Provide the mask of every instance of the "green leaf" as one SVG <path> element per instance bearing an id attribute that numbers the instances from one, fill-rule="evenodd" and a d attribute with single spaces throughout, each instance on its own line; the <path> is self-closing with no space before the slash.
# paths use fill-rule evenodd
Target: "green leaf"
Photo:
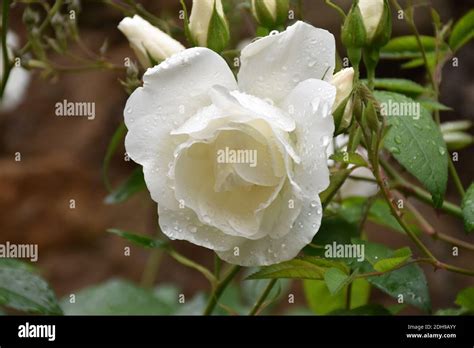
<path id="1" fill-rule="evenodd" d="M 348 275 L 337 268 L 329 268 L 324 274 L 324 279 L 329 290 L 331 294 L 335 294 L 341 290 L 344 286 L 349 277 Z"/>
<path id="2" fill-rule="evenodd" d="M 152 290 L 141 288 L 125 280 L 113 279 L 102 284 L 84 289 L 75 294 L 75 302 L 71 304 L 69 296 L 65 298 L 61 301 L 64 313 L 68 315 L 165 315 L 170 314 L 174 311 L 166 302 L 159 300 Z"/>
<path id="3" fill-rule="evenodd" d="M 142 168 L 138 166 L 133 172 L 129 178 L 105 198 L 105 204 L 115 204 L 123 202 L 135 194 L 145 189 L 146 185 L 144 179 Z"/>
<path id="4" fill-rule="evenodd" d="M 167 242 L 157 239 L 151 238 L 147 236 L 134 233 L 115 228 L 107 229 L 107 232 L 112 233 L 132 242 L 137 245 L 147 248 L 165 248 L 168 244 Z"/>
<path id="5" fill-rule="evenodd" d="M 391 39 L 382 49 L 381 52 L 380 57 L 384 59 L 408 59 L 421 57 L 421 53 L 415 36 L 410 35 L 408 36 L 402 36 Z M 421 42 L 423 46 L 427 52 L 434 52 L 436 47 L 436 38 L 429 36 L 420 36 Z"/>
<path id="6" fill-rule="evenodd" d="M 329 291 L 325 281 L 319 280 L 303 280 L 303 286 L 305 295 L 308 305 L 314 313 L 321 315 L 326 314 L 335 310 L 345 308 L 346 298 L 348 288 L 347 286 L 341 291 L 333 295 Z M 370 293 L 370 285 L 366 280 L 361 278 L 362 279 L 356 279 L 352 282 L 351 291 L 351 308 L 355 308 L 367 304 Z"/>
<path id="7" fill-rule="evenodd" d="M 325 270 L 331 267 L 346 269 L 344 264 L 311 256 L 306 256 L 302 258 L 297 258 L 292 260 L 269 266 L 263 267 L 257 272 L 246 278 L 249 279 L 271 279 L 278 278 L 301 279 L 317 279 L 319 280 L 324 279 Z"/>
<path id="8" fill-rule="evenodd" d="M 403 303 L 407 303 L 419 308 L 428 313 L 431 309 L 431 303 L 427 284 L 425 276 L 421 268 L 416 264 L 411 264 L 382 275 L 367 277 L 369 283 L 398 300 L 401 294 L 403 297 Z M 376 264 L 379 260 L 394 257 L 395 253 L 384 245 L 366 242 L 359 240 L 353 240 L 356 242 L 365 244 L 365 257 L 367 261 L 360 263 L 357 266 L 354 262 L 354 267 L 361 273 L 373 272 L 374 269 L 372 265 Z"/>
<path id="9" fill-rule="evenodd" d="M 374 269 L 379 272 L 384 272 L 393 269 L 407 261 L 411 256 L 411 250 L 407 247 L 405 248 L 399 249 L 394 252 L 394 257 L 383 259 L 377 262 L 373 265 Z"/>
<path id="10" fill-rule="evenodd" d="M 421 58 L 415 58 L 401 65 L 402 70 L 403 69 L 411 69 L 420 67 L 424 65 L 425 63 L 424 59 L 420 57 Z M 426 58 L 428 65 L 428 66 L 432 71 L 434 69 L 436 62 L 436 56 L 435 52 L 430 52 L 426 53 Z M 439 55 L 443 55 L 445 53 L 443 53 Z"/>
<path id="11" fill-rule="evenodd" d="M 474 38 L 474 10 L 470 10 L 467 14 L 465 14 L 462 18 L 458 20 L 454 26 L 449 40 L 449 44 L 452 50 L 456 51 L 463 46 L 473 38 Z"/>
<path id="12" fill-rule="evenodd" d="M 374 85 L 376 89 L 386 90 L 403 94 L 410 96 L 415 96 L 419 95 L 428 91 L 426 88 L 421 85 L 410 80 L 405 79 L 391 78 L 378 78 L 374 80 Z"/>
<path id="13" fill-rule="evenodd" d="M 246 305 L 253 306 L 255 303 L 256 299 L 260 296 L 267 286 L 270 280 L 263 279 L 248 281 L 244 279 L 244 280 L 240 282 L 238 286 L 239 286 L 243 301 Z M 288 291 L 291 285 L 292 281 L 288 279 L 279 279 L 268 295 L 267 297 L 267 301 L 277 298 Z M 255 268 L 247 268 L 244 273 L 244 277 L 256 272 L 258 270 Z"/>
<path id="14" fill-rule="evenodd" d="M 357 224 L 352 223 L 339 216 L 332 216 L 330 217 L 323 217 L 319 231 L 312 240 L 312 244 L 304 248 L 305 254 L 318 256 L 327 258 L 325 246 L 330 245 L 330 247 L 333 243 L 340 244 L 351 244 L 351 239 L 359 236 L 359 230 Z M 312 245 L 322 246 L 318 249 L 314 248 Z"/>
<path id="15" fill-rule="evenodd" d="M 363 315 L 386 316 L 392 315 L 392 313 L 384 307 L 382 305 L 376 304 L 370 304 L 366 305 L 349 310 L 343 309 L 336 310 L 328 314 L 331 315 L 340 315 L 347 316 L 356 315 L 358 316 Z"/>
<path id="16" fill-rule="evenodd" d="M 116 151 L 118 146 L 121 142 L 124 137 L 127 130 L 123 121 L 118 127 L 114 133 L 108 145 L 105 156 L 103 162 L 102 173 L 103 181 L 106 187 L 109 192 L 112 190 L 110 182 L 108 176 L 108 172 L 111 160 Z"/>
<path id="17" fill-rule="evenodd" d="M 61 308 L 59 306 L 53 291 L 44 279 L 31 271 L 29 267 L 24 263 L 16 260 L 0 259 L 0 304 L 20 311 L 26 312 L 55 315 L 62 314 Z"/>
<path id="18" fill-rule="evenodd" d="M 429 110 L 430 111 L 437 111 L 435 110 L 444 111 L 448 111 L 452 110 L 452 108 L 436 101 L 428 99 L 419 99 L 417 100 L 421 105 L 421 106 Z"/>
<path id="19" fill-rule="evenodd" d="M 474 182 L 473 184 L 472 182 L 463 198 L 461 209 L 462 208 L 465 230 L 469 233 L 473 232 L 474 230 Z"/>
<path id="20" fill-rule="evenodd" d="M 390 92 L 375 92 L 376 97 L 385 111 L 387 122 L 391 127 L 386 136 L 384 145 L 398 161 L 402 165 L 413 175 L 418 179 L 431 194 L 434 204 L 437 208 L 442 205 L 447 183 L 448 171 L 448 155 L 445 143 L 438 127 L 432 119 L 430 113 L 415 101 L 402 95 Z M 418 107 L 420 112 L 415 112 Z"/>
<path id="21" fill-rule="evenodd" d="M 440 316 L 457 316 L 466 314 L 470 313 L 468 312 L 470 311 L 464 308 L 446 308 L 444 309 L 440 309 L 435 312 L 435 315 Z"/>
<path id="22" fill-rule="evenodd" d="M 353 152 L 338 152 L 330 156 L 330 159 L 332 159 L 337 162 L 353 164 L 357 166 L 367 166 L 367 164 L 365 160 L 360 154 Z"/>
<path id="23" fill-rule="evenodd" d="M 455 303 L 461 307 L 469 310 L 470 311 L 474 311 L 474 287 L 470 287 L 464 289 L 458 293 Z"/>

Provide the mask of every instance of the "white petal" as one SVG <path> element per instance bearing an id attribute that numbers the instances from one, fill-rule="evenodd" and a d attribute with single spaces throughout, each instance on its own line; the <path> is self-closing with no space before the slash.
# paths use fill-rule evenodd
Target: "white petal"
<path id="1" fill-rule="evenodd" d="M 281 238 L 273 238 L 269 236 L 256 240 L 246 240 L 235 247 L 239 247 L 237 256 L 234 248 L 226 251 L 217 251 L 218 256 L 227 262 L 244 266 L 260 266 L 269 265 L 289 260 L 295 257 L 312 239 L 320 227 L 322 212 L 320 201 L 318 195 L 312 200 L 305 199 L 300 213 L 289 232 Z"/>
<path id="2" fill-rule="evenodd" d="M 232 73 L 223 59 L 217 53 L 205 48 L 192 48 L 176 54 L 159 65 L 147 70 L 144 76 L 144 85 L 136 90 L 130 97 L 127 102 L 124 113 L 125 121 L 128 131 L 125 142 L 127 152 L 134 161 L 142 165 L 147 185 L 153 199 L 160 204 L 164 204 L 169 207 L 176 207 L 176 201 L 167 181 L 168 164 L 174 161 L 173 153 L 176 148 L 183 140 L 179 137 L 170 135 L 171 130 L 180 126 L 200 109 L 211 104 L 211 100 L 208 93 L 212 86 L 218 84 L 232 90 L 236 88 L 236 83 Z"/>
<path id="3" fill-rule="evenodd" d="M 287 110 L 291 110 L 296 123 L 297 152 L 301 158 L 301 163 L 294 166 L 294 175 L 293 179 L 303 192 L 307 195 L 313 197 L 325 189 L 329 183 L 329 171 L 327 165 L 327 148 L 332 139 L 334 130 L 334 123 L 331 113 L 331 109 L 334 102 L 336 91 L 335 87 L 324 81 L 311 79 L 302 82 L 292 91 L 284 101 L 282 107 Z"/>
<path id="4" fill-rule="evenodd" d="M 334 36 L 326 30 L 316 28 L 299 20 L 283 32 L 276 35 L 271 35 L 258 40 L 245 47 L 241 54 L 241 66 L 238 76 L 239 85 L 241 90 L 253 95 L 263 98 L 271 98 L 276 104 L 283 98 L 299 83 L 309 78 L 322 79 L 328 81 L 332 78 L 335 62 L 335 43 Z"/>
<path id="5" fill-rule="evenodd" d="M 214 250 L 228 250 L 239 244 L 241 242 L 241 238 L 236 237 L 224 234 L 222 231 L 211 226 L 201 223 L 194 212 L 190 209 L 186 208 L 175 210 L 170 210 L 160 205 L 158 207 L 159 221 L 160 227 L 163 233 L 167 235 L 171 239 L 186 240 L 194 244 Z"/>
<path id="6" fill-rule="evenodd" d="M 236 181 L 233 176 L 224 179 L 231 180 L 226 184 L 231 188 L 227 190 L 225 184 L 219 183 L 215 168 L 216 164 L 215 145 L 212 140 L 208 140 L 209 143 L 199 142 L 195 140 L 189 140 L 179 153 L 174 167 L 175 187 L 175 192 L 177 199 L 182 200 L 185 206 L 195 211 L 198 217 L 203 224 L 211 225 L 231 235 L 254 238 L 258 235 L 262 214 L 257 212 L 262 205 L 271 203 L 281 186 L 278 182 L 273 186 L 260 186 L 244 181 Z M 278 179 L 281 183 L 284 178 Z"/>

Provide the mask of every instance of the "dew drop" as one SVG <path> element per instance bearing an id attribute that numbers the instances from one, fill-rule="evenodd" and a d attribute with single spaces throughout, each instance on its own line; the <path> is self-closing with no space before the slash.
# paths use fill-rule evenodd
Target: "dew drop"
<path id="1" fill-rule="evenodd" d="M 400 149 L 397 147 L 391 147 L 390 149 L 390 153 L 391 152 L 394 154 L 400 154 Z"/>
<path id="2" fill-rule="evenodd" d="M 279 31 L 277 30 L 273 30 L 268 34 L 271 36 L 279 34 Z"/>
<path id="3" fill-rule="evenodd" d="M 320 141 L 322 146 L 326 146 L 329 145 L 330 139 L 330 137 L 326 135 L 325 135 L 321 137 Z"/>
<path id="4" fill-rule="evenodd" d="M 127 113 L 131 113 L 132 111 L 132 107 L 130 106 L 128 107 L 127 107 L 126 111 Z"/>
<path id="5" fill-rule="evenodd" d="M 318 206 L 318 202 L 316 201 L 311 201 L 310 205 L 314 208 Z"/>
<path id="6" fill-rule="evenodd" d="M 446 152 L 444 147 L 440 146 L 439 146 L 438 150 L 440 154 L 440 155 L 444 155 Z"/>
<path id="7" fill-rule="evenodd" d="M 398 135 L 396 135 L 394 139 L 397 144 L 401 144 L 402 142 L 402 140 L 400 136 Z"/>

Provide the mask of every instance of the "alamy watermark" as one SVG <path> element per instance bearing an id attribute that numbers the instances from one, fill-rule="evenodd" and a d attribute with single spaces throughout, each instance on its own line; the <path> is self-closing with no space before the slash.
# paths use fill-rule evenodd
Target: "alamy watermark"
<path id="1" fill-rule="evenodd" d="M 68 101 L 65 99 L 61 102 L 57 102 L 55 105 L 55 115 L 58 116 L 83 117 L 87 117 L 88 120 L 92 120 L 95 119 L 95 102 L 74 102 Z"/>
<path id="2" fill-rule="evenodd" d="M 38 259 L 38 244 L 14 244 L 7 241 L 6 243 L 0 245 L 0 258 L 28 259 L 32 262 L 36 262 Z"/>
<path id="3" fill-rule="evenodd" d="M 365 257 L 365 244 L 339 244 L 334 242 L 331 244 L 326 244 L 324 247 L 325 251 L 324 256 L 327 258 L 351 258 L 355 259 L 360 262 L 364 261 Z"/>
<path id="4" fill-rule="evenodd" d="M 217 149 L 217 163 L 243 164 L 247 164 L 253 168 L 257 166 L 257 150 L 253 149 L 232 149 L 226 146 L 225 149 Z"/>
<path id="5" fill-rule="evenodd" d="M 415 120 L 418 120 L 420 117 L 420 103 L 414 101 L 412 102 L 397 102 L 390 100 L 387 102 L 380 103 L 381 111 L 382 116 L 406 116 L 411 117 Z"/>

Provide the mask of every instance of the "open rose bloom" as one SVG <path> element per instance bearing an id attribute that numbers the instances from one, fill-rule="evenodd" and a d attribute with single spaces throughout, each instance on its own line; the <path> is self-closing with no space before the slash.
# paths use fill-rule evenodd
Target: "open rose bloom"
<path id="1" fill-rule="evenodd" d="M 145 180 L 152 197 L 158 204 L 160 229 L 170 238 L 185 240 L 213 250 L 225 261 L 246 266 L 268 265 L 294 258 L 318 231 L 322 216 L 322 209 L 319 195 L 329 184 L 326 149 L 333 136 L 334 126 L 331 111 L 337 90 L 329 82 L 333 75 L 335 55 L 335 43 L 333 35 L 326 31 L 298 21 L 284 32 L 262 38 L 246 46 L 241 55 L 241 66 L 236 80 L 228 65 L 217 53 L 205 48 L 191 48 L 176 54 L 159 65 L 147 70 L 143 78 L 144 84 L 133 93 L 127 103 L 124 114 L 127 128 L 126 149 L 132 159 L 143 166 Z M 226 161 L 218 160 L 223 151 L 244 154 L 254 154 L 252 164 L 236 157 L 225 156 Z"/>

